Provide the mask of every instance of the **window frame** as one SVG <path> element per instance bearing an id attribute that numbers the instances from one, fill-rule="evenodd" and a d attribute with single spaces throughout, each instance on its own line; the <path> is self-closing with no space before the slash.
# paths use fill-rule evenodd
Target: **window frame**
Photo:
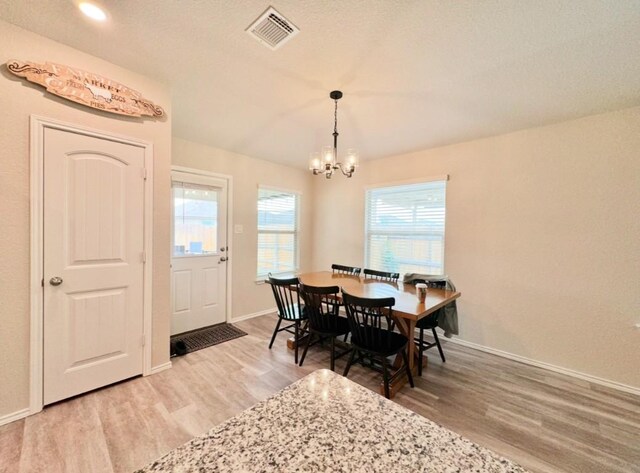
<path id="1" fill-rule="evenodd" d="M 369 191 L 379 189 L 422 184 L 426 184 L 430 182 L 445 181 L 445 223 L 443 228 L 442 241 L 443 252 L 442 267 L 442 275 L 446 275 L 446 233 L 447 211 L 447 191 L 449 175 L 444 175 L 432 176 L 407 180 L 378 183 L 364 187 L 364 255 L 363 268 L 369 268 L 370 246 L 369 237 L 371 233 L 369 229 L 370 202 L 368 196 Z M 374 235 L 387 235 L 410 236 L 417 234 L 412 232 L 373 232 Z M 378 268 L 370 268 L 371 269 L 380 269 Z M 403 277 L 403 273 L 399 276 Z"/>
<path id="2" fill-rule="evenodd" d="M 260 260 L 259 259 L 259 238 L 261 234 L 283 235 L 292 234 L 294 242 L 294 261 L 292 270 L 274 272 L 270 273 L 275 276 L 292 275 L 298 273 L 300 266 L 300 211 L 302 196 L 302 192 L 298 190 L 259 184 L 257 187 L 256 204 L 256 282 L 263 282 L 268 276 L 269 272 L 262 274 L 258 274 Z M 270 231 L 260 230 L 259 222 L 260 212 L 257 207 L 260 201 L 260 191 L 262 190 L 279 192 L 293 195 L 295 198 L 295 227 L 293 231 L 283 230 Z"/>

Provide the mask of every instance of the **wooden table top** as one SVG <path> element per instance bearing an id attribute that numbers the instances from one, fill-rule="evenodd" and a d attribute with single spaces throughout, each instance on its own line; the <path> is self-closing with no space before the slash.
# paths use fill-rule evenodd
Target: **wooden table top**
<path id="1" fill-rule="evenodd" d="M 461 292 L 429 288 L 425 302 L 421 303 L 416 295 L 415 287 L 409 284 L 384 282 L 351 275 L 337 274 L 327 271 L 302 274 L 298 276 L 302 283 L 318 287 L 337 286 L 350 294 L 360 297 L 375 298 L 394 297 L 396 302 L 393 307 L 394 315 L 414 320 L 419 320 L 460 297 Z"/>

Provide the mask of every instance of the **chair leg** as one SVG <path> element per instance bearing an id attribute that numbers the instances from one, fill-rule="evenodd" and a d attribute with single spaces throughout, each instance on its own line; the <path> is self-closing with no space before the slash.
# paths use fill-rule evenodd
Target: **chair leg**
<path id="1" fill-rule="evenodd" d="M 356 353 L 356 349 L 354 348 L 353 348 L 344 371 L 343 374 L 344 377 L 347 377 L 348 374 Z"/>
<path id="2" fill-rule="evenodd" d="M 308 350 L 311 343 L 312 335 L 313 334 L 309 333 L 308 336 L 306 345 L 301 357 L 299 364 L 299 366 L 302 366 Z"/>
<path id="3" fill-rule="evenodd" d="M 387 364 L 388 364 L 386 357 L 382 357 L 383 375 L 384 386 L 385 396 L 388 399 L 390 399 L 389 378 L 388 368 Z"/>
<path id="4" fill-rule="evenodd" d="M 436 344 L 442 360 L 444 362 L 446 362 L 444 354 L 435 328 L 433 328 L 432 331 L 433 331 L 433 335 L 435 339 Z"/>
<path id="5" fill-rule="evenodd" d="M 295 362 L 295 364 L 298 364 L 298 360 L 299 340 L 299 321 L 296 321 L 294 325 L 295 325 L 294 329 L 295 333 L 294 335 L 295 345 L 295 351 L 294 349 L 295 354 L 294 358 Z"/>
<path id="6" fill-rule="evenodd" d="M 424 343 L 424 329 L 421 327 L 419 332 L 420 334 L 419 353 L 418 368 L 418 376 L 422 376 L 423 363 Z"/>
<path id="7" fill-rule="evenodd" d="M 412 389 L 413 387 L 414 389 L 414 382 L 410 367 L 409 368 L 407 353 L 405 348 L 401 352 L 405 368 L 409 383 Z"/>
<path id="8" fill-rule="evenodd" d="M 330 346 L 331 351 L 330 366 L 332 371 L 335 371 L 335 337 L 331 337 L 331 348 Z"/>
<path id="9" fill-rule="evenodd" d="M 273 333 L 269 346 L 269 349 L 271 349 L 277 334 L 282 320 L 281 318 L 278 318 L 278 321 Z"/>

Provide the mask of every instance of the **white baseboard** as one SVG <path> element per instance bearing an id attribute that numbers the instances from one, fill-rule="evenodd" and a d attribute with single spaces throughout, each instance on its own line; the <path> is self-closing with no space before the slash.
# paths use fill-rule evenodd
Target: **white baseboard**
<path id="1" fill-rule="evenodd" d="M 268 309 L 261 311 L 236 317 L 231 319 L 230 322 L 233 323 L 242 321 L 250 319 L 256 317 L 271 314 L 276 312 L 278 310 L 275 308 L 270 308 L 272 309 Z"/>
<path id="2" fill-rule="evenodd" d="M 0 417 L 0 426 L 10 423 L 29 416 L 31 412 L 29 408 L 25 408 L 18 411 L 1 416 Z"/>
<path id="3" fill-rule="evenodd" d="M 161 364 L 151 368 L 151 370 L 149 374 L 152 375 L 163 371 L 171 368 L 172 367 L 172 363 L 173 362 L 169 361 L 168 362 Z"/>
<path id="4" fill-rule="evenodd" d="M 631 386 L 601 378 L 566 368 L 554 365 L 493 348 L 471 342 L 459 338 L 443 339 L 441 337 L 441 341 L 447 341 L 498 356 L 516 361 L 529 365 L 545 369 L 607 387 L 640 396 L 640 388 Z"/>

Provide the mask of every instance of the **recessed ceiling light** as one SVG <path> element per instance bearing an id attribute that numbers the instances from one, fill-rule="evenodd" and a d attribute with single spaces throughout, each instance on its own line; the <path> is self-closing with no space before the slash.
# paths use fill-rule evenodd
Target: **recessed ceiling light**
<path id="1" fill-rule="evenodd" d="M 94 20 L 99 21 L 106 21 L 107 16 L 104 10 L 95 5 L 91 3 L 85 2 L 81 2 L 78 6 L 82 13 L 88 17 Z"/>

